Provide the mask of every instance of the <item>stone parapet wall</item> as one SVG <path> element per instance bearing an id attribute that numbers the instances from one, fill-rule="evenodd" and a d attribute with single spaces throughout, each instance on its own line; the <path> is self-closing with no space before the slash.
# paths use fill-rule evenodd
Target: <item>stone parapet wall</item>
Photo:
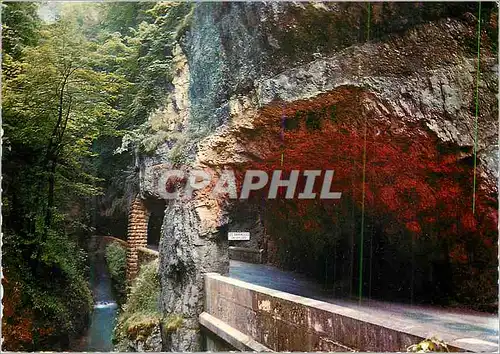
<path id="1" fill-rule="evenodd" d="M 101 236 L 101 238 L 102 238 L 106 245 L 111 243 L 116 242 L 123 246 L 124 248 L 128 247 L 128 245 L 127 241 L 124 240 L 116 237 L 110 236 Z"/>
<path id="2" fill-rule="evenodd" d="M 424 326 L 413 326 L 403 319 L 393 318 L 383 318 L 358 310 L 295 295 L 255 285 L 214 273 L 206 273 L 205 278 L 205 300 L 204 313 L 200 317 L 200 321 L 204 328 L 229 343 L 234 347 L 245 346 L 252 342 L 274 351 L 324 351 L 339 352 L 360 351 L 405 352 L 407 347 L 421 341 L 427 337 L 429 328 Z M 450 351 L 459 351 L 486 352 L 491 351 L 491 343 L 461 339 L 444 332 L 434 334 L 446 342 Z"/>
<path id="3" fill-rule="evenodd" d="M 139 268 L 143 265 L 150 262 L 159 257 L 159 252 L 145 247 L 139 247 L 138 249 L 137 247 L 138 261 L 138 268 Z"/>
<path id="4" fill-rule="evenodd" d="M 127 250 L 127 257 L 126 274 L 129 286 L 138 273 L 140 266 L 153 260 L 159 258 L 159 252 L 151 249 L 147 248 L 147 242 L 148 224 L 150 213 L 147 209 L 144 203 L 140 198 L 136 198 L 130 207 L 129 214 L 129 221 L 127 239 L 126 241 L 112 236 L 99 236 L 102 242 L 108 244 L 113 242 L 117 242 Z"/>

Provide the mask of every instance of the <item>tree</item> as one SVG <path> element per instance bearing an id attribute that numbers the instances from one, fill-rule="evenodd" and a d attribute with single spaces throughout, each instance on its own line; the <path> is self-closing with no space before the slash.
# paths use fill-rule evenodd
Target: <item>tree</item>
<path id="1" fill-rule="evenodd" d="M 40 188 L 48 187 L 45 195 L 47 202 L 44 208 L 44 219 L 45 234 L 51 225 L 54 205 L 56 174 L 57 168 L 61 165 L 60 175 L 67 182 L 71 181 L 67 169 L 72 167 L 72 175 L 79 171 L 81 164 L 80 157 L 89 155 L 92 142 L 101 133 L 112 130 L 120 112 L 113 107 L 119 96 L 119 90 L 125 82 L 121 77 L 110 73 L 92 70 L 96 63 L 92 53 L 94 45 L 77 33 L 71 24 L 62 22 L 53 25 L 47 30 L 42 32 L 41 46 L 26 50 L 25 60 L 22 65 L 22 73 L 13 79 L 6 81 L 4 96 L 6 134 L 11 144 L 28 144 L 44 156 L 40 161 Z M 89 186 L 80 183 L 70 183 L 68 187 L 75 188 L 78 193 L 96 192 Z M 87 180 L 92 181 L 91 176 L 84 176 Z"/>
<path id="2" fill-rule="evenodd" d="M 19 59 L 22 53 L 23 49 L 27 46 L 35 45 L 38 39 L 37 32 L 41 24 L 40 20 L 37 15 L 38 4 L 34 2 L 11 2 L 7 3 L 2 3 L 2 44 L 4 53 L 10 55 L 15 59 Z"/>
<path id="3" fill-rule="evenodd" d="M 69 214 L 90 196 L 99 194 L 98 180 L 92 171 L 93 144 L 101 134 L 113 135 L 121 114 L 117 106 L 127 82 L 120 76 L 103 70 L 97 50 L 98 44 L 88 41 L 78 29 L 76 23 L 63 20 L 40 27 L 38 45 L 23 47 L 18 59 L 8 58 L 13 73 L 6 77 L 3 86 L 3 120 L 5 133 L 4 180 L 4 265 L 9 281 L 16 286 L 8 288 L 23 294 L 19 307 L 31 305 L 30 320 L 22 321 L 13 319 L 14 323 L 30 323 L 32 335 L 33 346 L 9 347 L 14 350 L 44 348 L 43 338 L 49 334 L 41 329 L 48 327 L 52 328 L 50 335 L 58 336 L 80 330 L 83 319 L 90 310 L 91 296 L 83 274 L 83 255 L 80 248 L 70 236 L 76 229 L 67 226 L 75 223 L 76 217 Z"/>

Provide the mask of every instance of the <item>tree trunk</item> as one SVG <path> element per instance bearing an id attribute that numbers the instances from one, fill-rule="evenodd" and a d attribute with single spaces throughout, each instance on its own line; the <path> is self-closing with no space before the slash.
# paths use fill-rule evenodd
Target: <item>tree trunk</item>
<path id="1" fill-rule="evenodd" d="M 44 232 L 44 236 L 43 240 L 46 240 L 50 227 L 52 223 L 53 213 L 54 201 L 55 179 L 55 175 L 57 163 L 57 156 L 51 162 L 48 180 L 47 208 L 46 210 L 44 227 L 45 226 Z"/>
<path id="2" fill-rule="evenodd" d="M 44 166 L 44 172 L 48 173 L 48 177 L 47 204 L 45 205 L 44 226 L 43 232 L 39 241 L 36 258 L 38 261 L 41 256 L 42 245 L 46 241 L 53 219 L 54 198 L 55 190 L 55 174 L 62 143 L 71 109 L 71 95 L 69 95 L 69 100 L 66 114 L 64 114 L 65 94 L 68 79 L 75 69 L 68 69 L 68 72 L 66 73 L 62 83 L 59 96 L 58 115 L 56 124 L 54 128 L 47 147 Z M 44 194 L 42 191 L 44 184 L 43 180 L 40 184 L 40 193 L 38 193 L 36 205 L 42 204 L 39 201 L 39 196 Z"/>

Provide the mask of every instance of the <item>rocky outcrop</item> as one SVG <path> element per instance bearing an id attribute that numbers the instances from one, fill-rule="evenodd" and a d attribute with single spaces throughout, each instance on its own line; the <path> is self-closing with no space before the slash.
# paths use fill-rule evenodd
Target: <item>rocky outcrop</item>
<path id="1" fill-rule="evenodd" d="M 147 331 L 142 330 L 142 333 L 133 339 L 127 338 L 122 339 L 117 345 L 117 350 L 127 352 L 162 352 L 162 343 L 160 323 L 156 323 L 150 327 Z"/>
<path id="2" fill-rule="evenodd" d="M 202 201 L 196 200 L 186 203 L 179 201 L 171 201 L 166 210 L 163 227 L 163 235 L 160 246 L 160 264 L 162 292 L 162 310 L 167 314 L 181 316 L 184 320 L 182 326 L 166 335 L 166 347 L 181 351 L 192 351 L 200 348 L 198 316 L 203 310 L 203 274 L 209 272 L 228 273 L 228 248 L 227 241 L 212 223 L 204 223 L 210 220 L 203 219 L 203 214 L 207 207 Z"/>
<path id="3" fill-rule="evenodd" d="M 404 35 L 387 41 L 348 48 L 330 58 L 317 60 L 307 65 L 286 71 L 277 76 L 262 82 L 257 88 L 259 105 L 264 106 L 276 100 L 289 102 L 316 97 L 319 93 L 329 92 L 341 87 L 357 87 L 374 94 L 370 100 L 363 103 L 379 117 L 384 117 L 404 123 L 420 121 L 443 142 L 450 142 L 461 147 L 472 147 L 474 143 L 474 116 L 476 72 L 477 61 L 467 55 L 466 48 L 462 47 L 461 39 L 471 35 L 470 28 L 462 22 L 450 19 L 444 19 L 431 24 L 419 26 L 410 30 Z M 497 113 L 497 103 L 494 96 L 497 91 L 496 77 L 498 73 L 497 58 L 486 50 L 480 63 L 481 75 L 479 82 L 479 104 L 481 108 L 478 127 L 477 151 L 479 159 L 484 162 L 480 168 L 491 188 L 496 190 L 496 182 L 498 154 L 494 147 L 497 143 L 498 123 L 495 117 Z"/>
<path id="4" fill-rule="evenodd" d="M 427 206 L 419 196 L 419 203 L 406 202 L 408 214 L 394 208 L 384 196 L 395 192 L 392 200 L 403 203 L 403 195 L 419 184 L 427 187 L 431 176 L 438 175 L 436 183 L 450 183 L 446 170 L 461 181 L 450 189 L 471 194 L 472 160 L 476 141 L 478 214 L 471 216 L 457 211 L 452 217 L 465 220 L 466 225 L 479 224 L 462 232 L 464 223 L 440 230 L 447 244 L 436 246 L 436 262 L 450 262 L 450 254 L 459 259 L 466 253 L 464 235 L 476 235 L 478 245 L 466 245 L 487 263 L 495 252 L 497 234 L 494 217 L 497 201 L 498 152 L 497 63 L 494 47 L 486 31 L 496 29 L 494 20 L 484 27 L 480 65 L 481 73 L 477 75 L 474 5 L 446 4 L 372 4 L 370 18 L 365 4 L 349 3 L 283 4 L 204 3 L 196 5 L 190 25 L 175 51 L 176 73 L 171 94 L 162 108 L 151 116 L 153 152 L 140 157 L 141 195 L 150 198 L 161 198 L 161 174 L 170 169 L 202 168 L 217 176 L 227 167 L 242 169 L 256 165 L 272 169 L 280 168 L 278 156 L 284 151 L 286 168 L 319 168 L 311 165 L 316 162 L 336 169 L 343 165 L 345 181 L 339 178 L 339 186 L 353 193 L 345 193 L 354 218 L 361 202 L 361 171 L 363 143 L 374 152 L 385 152 L 388 159 L 381 161 L 372 154 L 367 154 L 367 190 L 374 195 L 367 197 L 367 211 L 378 234 L 409 239 L 429 237 L 421 219 L 431 217 L 431 210 L 469 209 L 471 199 L 447 195 Z M 160 267 L 162 312 L 182 316 L 184 324 L 164 337 L 164 349 L 176 351 L 200 350 L 198 316 L 203 307 L 203 272 L 225 273 L 228 269 L 227 230 L 238 224 L 235 203 L 214 198 L 208 191 L 200 191 L 192 197 L 167 201 L 160 243 Z M 327 115 L 331 118 L 321 124 L 321 139 L 305 127 L 308 120 L 326 119 Z M 330 237 L 340 247 L 347 237 L 345 232 L 358 232 L 354 226 L 345 226 L 343 231 Z M 297 120 L 300 128 L 287 130 L 283 139 L 282 117 L 289 121 Z M 418 159 L 418 178 L 402 172 L 414 162 L 415 155 Z M 479 113 L 476 138 L 475 100 L 476 76 L 478 80 Z M 342 141 L 333 155 L 325 144 Z M 259 232 L 266 238 L 266 218 L 262 216 Z M 305 236 L 309 232 L 302 221 L 296 228 Z M 261 220 L 260 208 L 255 206 L 255 220 Z M 347 250 L 361 245 L 346 241 Z M 332 218 L 334 211 L 326 211 L 322 215 Z M 446 167 L 435 167 L 447 158 Z M 489 10 L 483 14 L 489 22 Z M 176 181 L 178 188 L 186 181 Z M 355 162 L 347 166 L 347 158 Z M 394 185 L 395 190 L 383 189 Z M 334 232 L 330 224 L 327 231 Z"/>

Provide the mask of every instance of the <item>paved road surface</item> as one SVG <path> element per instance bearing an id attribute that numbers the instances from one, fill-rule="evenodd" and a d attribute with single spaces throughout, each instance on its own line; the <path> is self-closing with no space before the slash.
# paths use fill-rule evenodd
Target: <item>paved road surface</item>
<path id="1" fill-rule="evenodd" d="M 430 306 L 414 306 L 407 304 L 400 304 L 371 300 L 367 300 L 360 305 L 357 301 L 346 299 L 336 299 L 325 293 L 319 284 L 309 280 L 305 276 L 291 272 L 283 271 L 272 266 L 261 264 L 252 264 L 231 260 L 229 276 L 254 284 L 298 295 L 368 312 L 373 315 L 380 316 L 386 320 L 392 318 L 403 319 L 412 325 L 422 327 L 432 335 L 432 333 L 448 333 L 455 336 L 480 339 L 492 343 L 492 351 L 498 351 L 499 321 L 497 315 L 489 314 L 467 310 L 455 309 Z"/>

